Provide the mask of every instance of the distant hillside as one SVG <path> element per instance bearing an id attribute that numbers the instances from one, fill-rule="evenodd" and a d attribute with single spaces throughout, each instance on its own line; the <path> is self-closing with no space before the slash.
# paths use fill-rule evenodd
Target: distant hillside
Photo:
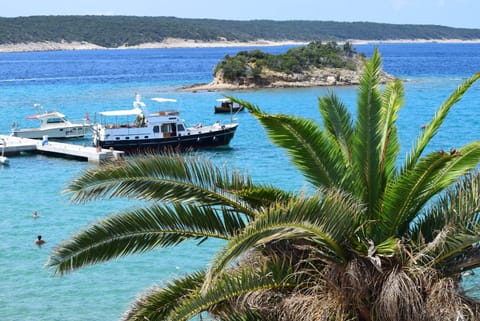
<path id="1" fill-rule="evenodd" d="M 282 21 L 262 20 L 240 21 L 204 19 L 186 19 L 171 17 L 102 16 L 31 16 L 33 17 L 0 18 L 0 44 L 13 44 L 35 42 L 88 42 L 99 46 L 115 48 L 121 46 L 132 46 L 152 42 L 160 42 L 167 38 L 177 38 L 204 41 L 216 41 L 220 40 L 237 41 L 249 41 L 261 39 L 280 41 L 289 40 L 307 42 L 316 40 L 327 41 L 342 41 L 351 39 L 366 40 L 399 40 L 422 39 L 427 40 L 456 39 L 467 40 L 480 39 L 480 29 L 453 28 L 435 25 L 402 25 L 360 22 L 306 21 Z"/>

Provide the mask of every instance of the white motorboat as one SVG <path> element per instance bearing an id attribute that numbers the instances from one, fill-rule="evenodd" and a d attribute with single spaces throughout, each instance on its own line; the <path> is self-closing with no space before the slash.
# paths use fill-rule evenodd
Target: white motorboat
<path id="1" fill-rule="evenodd" d="M 184 120 L 180 118 L 178 110 L 166 110 L 150 113 L 138 94 L 133 104 L 133 109 L 113 111 L 106 111 L 97 113 L 99 122 L 94 124 L 92 128 L 94 146 L 104 148 L 110 148 L 131 153 L 142 152 L 153 152 L 171 148 L 176 149 L 182 149 L 212 147 L 228 145 L 238 127 L 238 123 L 222 124 L 218 121 L 211 125 L 197 125 L 189 128 Z M 152 98 L 152 100 L 161 103 L 173 103 L 177 100 L 165 98 Z"/>
<path id="2" fill-rule="evenodd" d="M 37 114 L 35 115 L 25 117 L 30 120 L 36 120 L 40 121 L 39 127 L 33 128 L 19 128 L 15 121 L 11 131 L 11 135 L 14 136 L 36 139 L 40 139 L 46 137 L 55 139 L 72 138 L 80 138 L 91 132 L 91 125 L 88 118 L 88 112 L 85 119 L 81 122 L 77 122 L 73 123 L 68 120 L 65 115 L 57 111 L 49 111 L 43 112 L 39 104 L 35 104 L 34 106 L 37 110 Z"/>

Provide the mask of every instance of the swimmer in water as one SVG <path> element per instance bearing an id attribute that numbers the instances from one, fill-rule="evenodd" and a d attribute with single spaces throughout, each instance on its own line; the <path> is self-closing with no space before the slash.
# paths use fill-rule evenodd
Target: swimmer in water
<path id="1" fill-rule="evenodd" d="M 40 234 L 39 236 L 38 234 L 37 239 L 35 242 L 36 245 L 40 246 L 45 243 L 45 242 L 46 241 L 42 240 L 42 236 Z"/>

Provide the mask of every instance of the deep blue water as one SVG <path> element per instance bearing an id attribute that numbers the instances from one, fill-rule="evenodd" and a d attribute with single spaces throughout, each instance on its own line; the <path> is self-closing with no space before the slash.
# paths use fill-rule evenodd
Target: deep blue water
<path id="1" fill-rule="evenodd" d="M 26 155 L 12 158 L 10 167 L 0 167 L 0 229 L 2 237 L 0 244 L 0 314 L 4 320 L 34 320 L 95 321 L 116 320 L 142 290 L 154 284 L 162 284 L 173 277 L 205 266 L 220 244 L 213 240 L 198 247 L 188 242 L 172 250 L 165 249 L 83 269 L 61 278 L 55 277 L 44 266 L 53 247 L 80 229 L 119 209 L 133 205 L 128 200 L 102 201 L 72 206 L 62 191 L 69 181 L 92 164 L 37 155 Z M 236 96 L 256 104 L 267 112 L 294 114 L 319 120 L 318 97 L 333 89 L 355 113 L 356 87 L 258 90 L 221 93 L 208 92 L 188 93 L 175 90 L 180 86 L 211 81 L 215 64 L 226 55 L 250 48 L 196 48 L 192 49 L 163 49 L 6 53 L 0 54 L 0 133 L 7 134 L 13 121 L 29 126 L 24 117 L 33 113 L 33 103 L 40 103 L 47 109 L 59 109 L 74 120 L 103 110 L 129 108 L 136 93 L 140 93 L 147 101 L 153 97 L 176 98 L 177 106 L 188 123 L 230 121 L 229 115 L 213 115 L 214 101 L 223 94 Z M 480 44 L 426 44 L 378 44 L 385 70 L 405 80 L 406 100 L 399 119 L 399 135 L 402 145 L 402 155 L 406 154 L 421 130 L 421 126 L 429 121 L 438 107 L 461 82 L 480 70 Z M 200 152 L 222 164 L 249 172 L 256 182 L 270 182 L 280 187 L 297 190 L 306 186 L 302 178 L 289 163 L 283 152 L 269 142 L 262 127 L 247 112 L 236 115 L 240 126 L 228 149 Z M 433 143 L 432 148 L 447 150 L 479 139 L 480 87 L 476 83 L 453 109 Z M 39 249 L 33 243 L 38 234 L 42 234 L 47 243 Z M 356 46 L 358 51 L 370 55 L 375 45 Z M 290 47 L 268 47 L 261 50 L 277 53 L 285 51 Z M 40 218 L 32 219 L 32 210 L 38 210 Z M 474 277 L 466 281 L 469 286 L 479 281 Z"/>

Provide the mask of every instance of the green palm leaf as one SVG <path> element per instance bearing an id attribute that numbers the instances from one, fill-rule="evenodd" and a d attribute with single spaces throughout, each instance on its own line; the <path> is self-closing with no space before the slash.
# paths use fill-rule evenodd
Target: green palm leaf
<path id="1" fill-rule="evenodd" d="M 480 250 L 478 246 L 480 239 L 480 174 L 476 172 L 468 175 L 448 190 L 432 206 L 416 223 L 411 232 L 412 238 L 420 249 L 416 256 L 422 259 L 423 264 L 436 265 L 440 268 L 451 273 L 457 273 L 478 267 L 480 263 Z"/>
<path id="2" fill-rule="evenodd" d="M 354 130 L 350 114 L 347 108 L 339 99 L 335 94 L 331 93 L 329 95 L 319 99 L 319 107 L 324 123 L 325 128 L 330 138 L 331 142 L 338 145 L 343 154 L 347 164 L 351 164 L 352 160 L 352 153 L 351 149 L 353 137 L 352 137 Z"/>
<path id="3" fill-rule="evenodd" d="M 464 177 L 453 186 L 448 189 L 443 195 L 434 201 L 434 202 L 424 214 L 420 216 L 411 230 L 412 239 L 427 243 L 433 241 L 437 233 L 445 226 L 455 226 L 462 229 L 474 227 L 480 225 L 480 173 L 476 171 Z"/>
<path id="4" fill-rule="evenodd" d="M 307 238 L 316 243 L 323 254 L 324 259 L 328 261 L 343 262 L 347 261 L 348 255 L 344 246 L 349 243 L 348 240 L 354 235 L 354 231 L 358 228 L 356 218 L 363 211 L 363 207 L 352 197 L 337 190 L 327 190 L 323 196 L 297 200 L 285 206 L 281 204 L 269 210 L 263 215 L 259 216 L 239 234 L 231 239 L 214 261 L 205 281 L 206 286 L 209 286 L 210 282 L 215 279 L 222 269 L 250 249 L 263 245 L 273 240 L 300 238 Z"/>
<path id="5" fill-rule="evenodd" d="M 382 97 L 382 119 L 380 129 L 381 136 L 380 163 L 379 173 L 385 173 L 385 178 L 393 178 L 396 172 L 397 159 L 400 147 L 397 135 L 397 130 L 395 125 L 398 115 L 398 113 L 404 102 L 404 93 L 403 86 L 400 80 L 388 83 Z M 384 191 L 386 180 L 382 182 L 381 189 Z"/>
<path id="6" fill-rule="evenodd" d="M 459 101 L 470 87 L 480 78 L 480 73 L 478 73 L 468 79 L 456 89 L 442 105 L 436 113 L 430 123 L 427 125 L 417 141 L 411 152 L 407 156 L 406 162 L 402 170 L 408 170 L 415 166 L 416 163 L 421 156 L 428 144 L 438 131 L 440 127 L 453 105 Z"/>
<path id="7" fill-rule="evenodd" d="M 107 218 L 100 221 L 78 234 L 73 236 L 71 240 L 64 242 L 54 249 L 47 265 L 56 269 L 56 273 L 63 274 L 79 268 L 83 266 L 105 261 L 131 254 L 144 252 L 159 247 L 169 247 L 190 239 L 196 239 L 202 241 L 206 238 L 228 239 L 245 227 L 245 223 L 237 213 L 232 213 L 227 210 L 215 210 L 214 208 L 175 204 L 170 207 L 161 206 L 156 204 L 148 208 L 140 208 Z"/>
<path id="8" fill-rule="evenodd" d="M 134 301 L 130 308 L 123 316 L 121 321 L 152 320 L 166 320 L 171 313 L 182 304 L 183 300 L 193 292 L 198 292 L 204 279 L 205 274 L 202 270 L 185 276 L 180 279 L 175 279 L 171 281 L 164 287 L 155 287 L 149 290 L 140 297 Z"/>
<path id="9" fill-rule="evenodd" d="M 461 177 L 477 166 L 480 156 L 480 143 L 475 142 L 465 146 L 454 153 L 449 153 L 441 152 L 433 153 L 422 159 L 419 162 L 413 169 L 402 173 L 399 179 L 389 186 L 385 194 L 385 198 L 383 218 L 384 223 L 380 228 L 385 233 L 382 237 L 387 237 L 393 235 L 402 235 L 408 230 L 411 223 L 418 215 L 423 207 L 436 195 L 444 190 Z"/>
<path id="10" fill-rule="evenodd" d="M 180 307 L 178 307 L 170 317 L 171 320 L 185 321 L 212 307 L 225 301 L 239 297 L 239 296 L 261 290 L 293 288 L 297 287 L 301 283 L 296 279 L 300 276 L 293 273 L 291 262 L 286 262 L 274 259 L 273 261 L 267 262 L 258 269 L 256 268 L 248 267 L 237 269 L 223 273 L 218 279 L 214 287 L 210 287 L 205 291 L 201 293 L 193 293 L 190 298 L 185 300 Z"/>
<path id="11" fill-rule="evenodd" d="M 159 154 L 139 159 L 132 159 L 121 164 L 115 163 L 102 166 L 85 171 L 82 176 L 76 179 L 66 188 L 66 193 L 71 193 L 71 199 L 76 202 L 83 202 L 101 198 L 126 197 L 157 201 L 184 202 L 200 202 L 206 205 L 223 205 L 242 206 L 229 191 L 238 190 L 251 186 L 250 179 L 235 172 L 230 173 L 226 170 L 222 170 L 205 157 L 172 153 Z M 249 213 L 249 209 L 245 207 L 245 212 Z"/>
<path id="12" fill-rule="evenodd" d="M 378 86 L 379 84 L 379 76 L 381 69 L 381 59 L 377 49 L 373 55 L 369 62 L 365 66 L 363 75 L 360 81 L 360 85 L 358 97 L 358 113 L 354 136 L 354 144 L 352 148 L 356 175 L 355 174 L 356 195 L 361 195 L 363 200 L 368 207 L 367 214 L 368 219 L 372 219 L 374 213 L 378 206 L 377 202 L 381 199 L 381 189 L 384 178 L 384 173 L 380 172 L 381 164 L 381 159 L 382 137 L 379 128 L 382 118 L 381 111 L 382 101 Z"/>
<path id="13" fill-rule="evenodd" d="M 298 197 L 298 195 L 292 192 L 282 190 L 271 185 L 259 185 L 257 186 L 253 186 L 247 189 L 235 192 L 240 198 L 246 202 L 253 208 L 259 209 L 260 208 L 267 208 L 273 204 L 277 202 L 287 202 L 294 198 Z"/>
<path id="14" fill-rule="evenodd" d="M 334 148 L 315 122 L 311 120 L 292 117 L 285 115 L 271 115 L 263 113 L 259 108 L 241 100 L 235 100 L 244 105 L 263 125 L 266 128 L 268 135 L 273 142 L 279 146 L 286 149 L 296 167 L 300 169 L 307 181 L 318 187 L 323 186 L 333 186 L 343 181 L 342 177 L 346 167 L 345 161 L 339 152 Z"/>

